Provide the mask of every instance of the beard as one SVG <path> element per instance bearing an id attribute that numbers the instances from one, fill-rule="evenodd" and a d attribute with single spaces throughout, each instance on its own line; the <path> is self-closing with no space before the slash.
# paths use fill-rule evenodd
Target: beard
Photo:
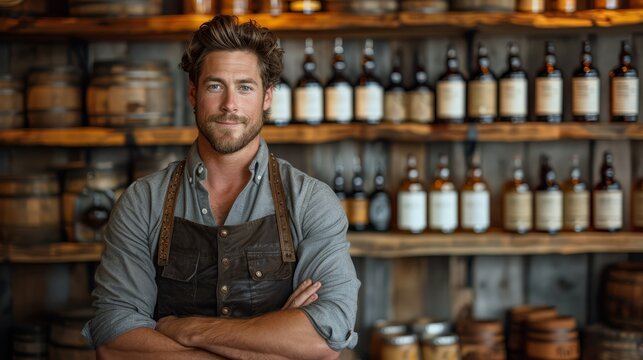
<path id="1" fill-rule="evenodd" d="M 205 137 L 214 150 L 221 154 L 232 154 L 242 149 L 258 136 L 263 125 L 263 121 L 250 121 L 249 117 L 227 114 L 221 115 L 212 115 L 207 117 L 205 121 L 196 121 L 199 132 Z M 243 132 L 239 137 L 235 137 L 233 129 L 228 129 L 217 127 L 217 122 L 235 122 L 243 125 Z"/>

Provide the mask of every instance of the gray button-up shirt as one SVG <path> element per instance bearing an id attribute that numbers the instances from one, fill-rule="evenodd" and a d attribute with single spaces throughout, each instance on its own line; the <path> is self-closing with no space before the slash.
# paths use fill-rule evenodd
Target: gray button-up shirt
<path id="1" fill-rule="evenodd" d="M 96 316 L 83 328 L 83 334 L 98 347 L 113 338 L 135 328 L 143 327 L 156 328 L 153 316 L 157 295 L 155 276 L 155 253 L 158 241 L 164 199 L 171 175 L 178 163 L 174 162 L 163 170 L 135 181 L 120 198 L 111 213 L 104 237 L 106 247 L 95 276 L 97 286 L 93 293 Z M 357 308 L 357 295 L 360 284 L 348 251 L 349 245 L 346 239 L 347 219 L 334 193 L 326 184 L 299 171 L 283 160 L 279 160 L 280 170 L 288 200 L 288 209 L 298 262 L 293 275 L 293 289 L 307 278 L 322 282 L 318 292 L 319 300 L 302 308 L 315 328 L 332 349 L 353 348 L 357 342 L 357 334 L 353 331 Z M 262 139 L 258 153 L 250 165 L 251 179 L 236 199 L 223 225 L 237 225 L 275 213 L 267 171 L 269 153 L 266 142 Z M 217 226 L 209 205 L 209 194 L 201 183 L 208 175 L 195 142 L 189 150 L 183 181 L 176 203 L 175 216 L 209 226 Z"/>

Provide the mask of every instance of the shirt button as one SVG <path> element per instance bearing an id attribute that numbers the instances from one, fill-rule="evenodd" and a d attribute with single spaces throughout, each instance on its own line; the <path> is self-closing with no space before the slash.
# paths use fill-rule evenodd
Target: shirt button
<path id="1" fill-rule="evenodd" d="M 230 263 L 230 259 L 226 257 L 222 259 L 222 263 L 223 267 L 227 269 L 228 267 L 229 269 Z"/>
<path id="2" fill-rule="evenodd" d="M 264 275 L 263 274 L 262 272 L 258 270 L 258 271 L 255 272 L 256 277 L 260 278 Z"/>
<path id="3" fill-rule="evenodd" d="M 201 211 L 203 215 L 206 215 L 208 212 L 209 211 L 205 208 L 202 208 Z"/>
<path id="4" fill-rule="evenodd" d="M 262 177 L 261 175 L 257 175 L 256 178 L 257 181 L 259 181 L 263 178 Z"/>
<path id="5" fill-rule="evenodd" d="M 202 165 L 199 165 L 197 169 L 197 174 L 200 175 L 203 173 L 204 169 Z"/>
<path id="6" fill-rule="evenodd" d="M 192 184 L 193 182 L 193 178 L 192 177 L 188 177 L 189 183 Z"/>
<path id="7" fill-rule="evenodd" d="M 230 314 L 230 308 L 226 306 L 221 309 L 221 313 L 226 316 Z"/>
<path id="8" fill-rule="evenodd" d="M 228 286 L 226 285 L 222 285 L 224 286 L 221 286 L 220 290 L 222 294 L 227 294 L 229 289 L 228 290 Z"/>
<path id="9" fill-rule="evenodd" d="M 225 229 L 221 229 L 219 232 L 220 237 L 224 238 L 227 237 L 228 233 L 229 232 Z"/>

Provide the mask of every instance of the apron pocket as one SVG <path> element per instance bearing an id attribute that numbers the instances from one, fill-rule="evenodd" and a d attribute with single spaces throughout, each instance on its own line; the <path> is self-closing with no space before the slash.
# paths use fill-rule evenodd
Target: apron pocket
<path id="1" fill-rule="evenodd" d="M 284 263 L 282 260 L 281 252 L 271 252 L 247 251 L 246 255 L 250 277 L 255 281 L 284 280 L 291 278 L 292 274 L 292 268 L 291 263 Z"/>
<path id="2" fill-rule="evenodd" d="M 196 275 L 198 266 L 199 254 L 197 250 L 171 249 L 170 253 L 169 262 L 162 270 L 161 277 L 182 282 L 188 282 Z"/>

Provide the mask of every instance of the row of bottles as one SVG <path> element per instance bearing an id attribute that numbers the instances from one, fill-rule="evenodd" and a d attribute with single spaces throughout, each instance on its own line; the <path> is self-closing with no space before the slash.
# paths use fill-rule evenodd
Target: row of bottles
<path id="1" fill-rule="evenodd" d="M 420 178 L 415 156 L 408 154 L 406 176 L 397 189 L 395 205 L 385 190 L 385 178 L 380 168 L 375 175 L 375 190 L 369 196 L 365 192 L 361 166 L 357 159 L 352 183 L 352 191 L 347 191 L 342 168 L 337 166 L 333 186 L 348 216 L 350 229 L 356 231 L 372 230 L 388 231 L 394 218 L 398 230 L 413 233 L 421 233 L 427 230 L 450 234 L 458 229 L 478 233 L 486 232 L 490 228 L 491 202 L 490 189 L 482 174 L 479 157 L 477 153 L 471 159 L 464 185 L 459 190 L 451 180 L 448 157 L 442 154 L 434 174 L 434 179 L 427 188 Z M 541 157 L 539 184 L 533 188 L 526 182 L 520 156 L 514 159 L 512 178 L 505 183 L 502 196 L 503 227 L 505 231 L 523 234 L 533 230 L 554 234 L 562 230 L 580 232 L 592 229 L 602 231 L 620 231 L 623 227 L 623 215 L 624 200 L 621 185 L 615 178 L 612 153 L 605 151 L 601 171 L 601 179 L 593 188 L 582 180 L 578 157 L 574 155 L 569 178 L 561 185 L 556 179 L 556 174 L 546 155 Z M 643 179 L 635 187 L 633 198 L 633 214 L 634 228 L 643 229 Z"/>
<path id="2" fill-rule="evenodd" d="M 512 43 L 508 44 L 507 70 L 498 78 L 491 70 L 487 47 L 479 44 L 475 69 L 468 81 L 461 72 L 456 50 L 450 45 L 447 51 L 445 69 L 434 88 L 429 84 L 428 74 L 416 52 L 413 85 L 407 89 L 404 85 L 400 65 L 400 53 L 396 54 L 387 86 L 383 85 L 374 72 L 376 65 L 372 39 L 366 39 L 361 62 L 362 71 L 355 83 L 345 74 L 346 64 L 342 39 L 336 38 L 331 76 L 324 85 L 315 74 L 316 66 L 312 39 L 306 39 L 303 74 L 292 90 L 283 77 L 275 89 L 269 122 L 280 126 L 293 122 L 317 125 L 324 121 L 332 123 L 349 123 L 353 120 L 373 124 L 384 122 L 398 123 L 406 121 L 421 123 L 461 123 L 465 121 L 488 123 L 495 121 L 522 123 L 529 119 L 529 93 L 528 76 L 523 68 L 518 46 Z M 633 66 L 631 45 L 623 40 L 618 65 L 610 73 L 610 116 L 612 122 L 637 122 L 639 109 L 639 74 Z M 543 68 L 536 73 L 533 98 L 534 104 L 533 118 L 537 121 L 557 123 L 563 121 L 563 75 L 558 66 L 553 42 L 546 42 Z M 574 121 L 595 122 L 599 120 L 601 86 L 598 69 L 593 66 L 591 42 L 583 41 L 580 65 L 571 78 L 572 117 Z"/>

